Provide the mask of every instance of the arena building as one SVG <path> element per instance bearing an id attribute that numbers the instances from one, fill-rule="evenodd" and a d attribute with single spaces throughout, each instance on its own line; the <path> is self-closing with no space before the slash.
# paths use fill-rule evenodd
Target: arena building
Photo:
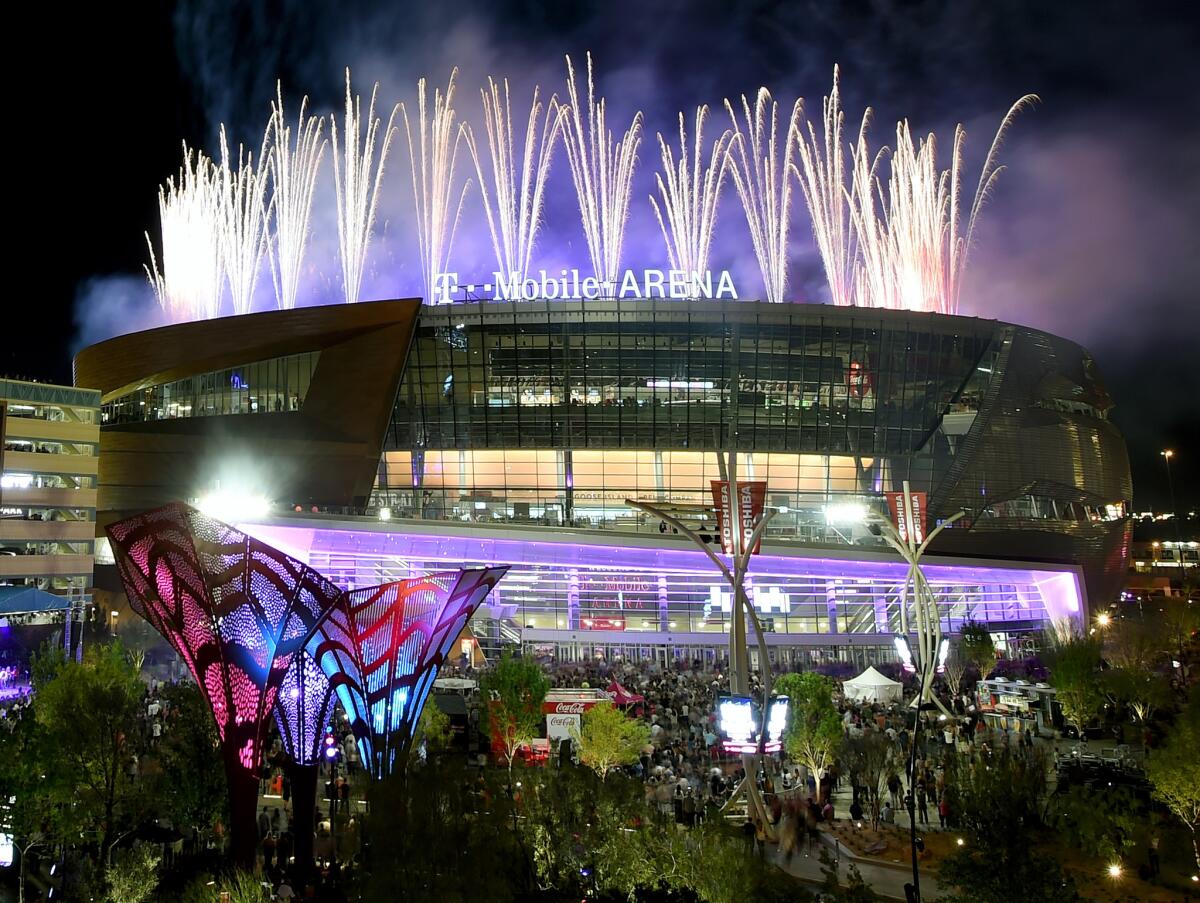
<path id="1" fill-rule="evenodd" d="M 936 314 L 748 301 L 600 300 L 422 304 L 415 300 L 295 309 L 177 325 L 119 337 L 79 353 L 75 383 L 102 390 L 99 523 L 173 500 L 199 499 L 219 489 L 271 499 L 270 510 L 242 517 L 257 534 L 349 586 L 449 565 L 512 564 L 512 569 L 474 626 L 485 647 L 512 641 L 555 656 L 720 656 L 728 627 L 729 595 L 701 551 L 624 502 L 632 498 L 678 507 L 704 527 L 719 450 L 737 452 L 739 478 L 767 481 L 767 505 L 777 511 L 751 575 L 751 598 L 768 627 L 770 652 L 782 660 L 889 659 L 903 567 L 867 526 L 829 523 L 829 507 L 851 504 L 883 512 L 882 495 L 906 482 L 926 495 L 931 523 L 967 512 L 935 541 L 926 559 L 950 631 L 968 618 L 988 622 L 1003 642 L 1022 643 L 1055 619 L 1086 616 L 1088 600 L 1104 602 L 1118 593 L 1128 560 L 1130 477 L 1124 442 L 1108 418 L 1112 405 L 1089 354 L 1073 342 L 1013 324 Z"/>

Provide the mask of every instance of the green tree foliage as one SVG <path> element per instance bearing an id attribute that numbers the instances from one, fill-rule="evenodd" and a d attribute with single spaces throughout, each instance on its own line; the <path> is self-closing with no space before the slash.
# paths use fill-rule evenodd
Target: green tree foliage
<path id="1" fill-rule="evenodd" d="M 145 688 L 118 642 L 90 649 L 81 663 L 66 661 L 37 691 L 34 708 L 41 736 L 37 753 L 49 792 L 80 834 L 99 842 L 103 864 L 114 843 L 139 823 L 143 809 L 139 786 L 127 773 L 133 756 L 142 752 L 137 718 Z"/>
<path id="2" fill-rule="evenodd" d="M 23 901 L 27 874 L 27 862 L 32 852 L 67 841 L 66 819 L 62 810 L 61 800 L 55 798 L 42 770 L 46 744 L 44 734 L 34 716 L 27 711 L 24 716 L 5 725 L 5 729 L 0 729 L 0 800 L 5 800 L 4 817 L 7 833 L 11 834 L 18 859 L 18 897 Z"/>
<path id="3" fill-rule="evenodd" d="M 453 757 L 430 758 L 421 770 L 398 772 L 370 786 L 370 812 L 364 816 L 361 878 L 358 885 L 364 901 L 390 903 L 398 899 L 397 888 L 403 888 L 403 900 L 419 903 L 474 903 L 482 898 L 503 903 L 534 887 L 520 833 L 513 831 L 512 808 L 515 804 L 495 779 L 495 772 L 471 774 Z"/>
<path id="4" fill-rule="evenodd" d="M 882 734 L 873 732 L 849 739 L 843 747 L 842 762 L 844 771 L 848 772 L 855 785 L 863 788 L 862 803 L 874 830 L 879 828 L 883 801 L 887 792 L 887 778 L 894 771 L 902 771 L 906 765 L 896 746 Z"/>
<path id="5" fill-rule="evenodd" d="M 155 846 L 147 844 L 128 851 L 119 857 L 106 874 L 106 885 L 105 900 L 109 903 L 145 903 L 158 887 L 160 854 Z"/>
<path id="6" fill-rule="evenodd" d="M 160 694 L 168 715 L 160 743 L 152 751 L 156 767 L 143 769 L 143 779 L 150 784 L 158 813 L 167 816 L 175 826 L 193 826 L 202 832 L 210 830 L 219 819 L 227 822 L 228 788 L 224 769 L 219 753 L 217 732 L 210 710 L 199 689 L 193 682 L 162 686 Z"/>
<path id="7" fill-rule="evenodd" d="M 649 741 L 649 728 L 644 722 L 627 715 L 611 703 L 601 703 L 582 713 L 581 728 L 576 738 L 580 748 L 580 761 L 604 779 L 613 768 L 634 763 L 638 760 L 641 750 Z"/>
<path id="8" fill-rule="evenodd" d="M 951 649 L 946 661 L 943 677 L 947 688 L 952 696 L 956 697 L 960 694 L 967 668 L 971 664 L 963 652 L 961 639 L 956 639 L 952 641 Z"/>
<path id="9" fill-rule="evenodd" d="M 269 885 L 265 886 L 261 878 L 255 875 L 243 872 L 235 872 L 227 875 L 219 875 L 215 877 L 203 876 L 198 878 L 186 888 L 180 899 L 180 903 L 213 903 L 217 901 L 224 903 L 271 903 L 271 893 Z"/>
<path id="10" fill-rule="evenodd" d="M 774 685 L 775 692 L 789 696 L 789 721 L 784 740 L 788 756 L 808 768 L 816 780 L 819 798 L 821 780 L 836 760 L 843 741 L 843 725 L 832 700 L 834 685 L 828 677 L 810 672 L 784 674 Z"/>
<path id="11" fill-rule="evenodd" d="M 946 777 L 954 790 L 952 806 L 958 820 L 971 836 L 970 841 L 943 861 L 938 878 L 943 890 L 955 890 L 939 898 L 944 903 L 1010 903 L 1017 891 L 1023 903 L 1073 903 L 1081 899 L 1055 859 L 1038 852 L 1037 833 L 1043 826 L 1039 804 L 1044 793 L 1047 770 L 1045 756 L 1038 754 L 1021 756 L 1003 750 L 991 756 L 962 761 Z"/>
<path id="12" fill-rule="evenodd" d="M 492 668 L 481 675 L 480 684 L 481 697 L 484 701 L 484 717 L 489 736 L 501 743 L 510 767 L 518 749 L 523 745 L 542 735 L 544 719 L 542 705 L 551 684 L 540 666 L 533 660 L 513 656 L 506 652 Z"/>
<path id="13" fill-rule="evenodd" d="M 1106 788 L 1106 792 L 1101 793 L 1082 786 L 1074 786 L 1055 795 L 1050 808 L 1050 818 L 1062 836 L 1088 855 L 1109 862 L 1135 845 L 1137 832 L 1144 826 L 1138 814 L 1141 807 L 1134 794 L 1124 787 Z"/>
<path id="14" fill-rule="evenodd" d="M 1115 667 L 1103 673 L 1101 684 L 1103 691 L 1114 704 L 1125 708 L 1134 721 L 1143 724 L 1147 724 L 1156 711 L 1169 705 L 1171 701 L 1170 683 L 1162 674 L 1139 667 Z"/>
<path id="15" fill-rule="evenodd" d="M 1196 864 L 1200 868 L 1200 752 L 1200 689 L 1193 689 L 1192 698 L 1172 727 L 1163 746 L 1151 752 L 1147 764 L 1147 775 L 1153 786 L 1153 796 L 1163 803 L 1190 830 Z"/>
<path id="16" fill-rule="evenodd" d="M 1066 721 L 1075 727 L 1081 738 L 1085 728 L 1101 713 L 1104 702 L 1104 696 L 1100 688 L 1099 671 L 1101 660 L 1100 645 L 1096 639 L 1087 636 L 1073 635 L 1059 639 L 1052 647 L 1047 655 L 1050 672 L 1050 681 L 1056 692 L 1056 700 L 1061 707 Z"/>
<path id="17" fill-rule="evenodd" d="M 987 626 L 974 621 L 968 621 L 961 627 L 958 645 L 960 654 L 967 662 L 979 671 L 981 679 L 986 679 L 994 669 L 997 661 L 995 645 Z"/>
<path id="18" fill-rule="evenodd" d="M 432 698 L 428 696 L 420 717 L 409 752 L 409 763 L 414 763 L 420 759 L 423 743 L 426 757 L 439 753 L 449 745 L 450 739 L 451 724 L 449 716 L 445 714 Z"/>
<path id="19" fill-rule="evenodd" d="M 805 901 L 793 878 L 749 855 L 740 836 L 714 814 L 700 827 L 683 832 L 645 806 L 642 783 L 614 773 L 606 782 L 589 769 L 563 769 L 532 772 L 521 805 L 526 818 L 520 822 L 532 853 L 537 887 L 558 891 L 566 899 L 578 899 L 593 893 L 623 900 L 656 899 L 652 894 L 694 892 L 700 900 L 718 903 Z"/>

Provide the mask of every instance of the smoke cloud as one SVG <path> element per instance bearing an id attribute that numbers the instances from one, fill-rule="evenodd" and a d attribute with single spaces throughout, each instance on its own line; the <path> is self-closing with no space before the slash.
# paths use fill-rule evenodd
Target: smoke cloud
<path id="1" fill-rule="evenodd" d="M 1196 174 L 1196 38 L 1166 13 L 1112 11 L 1105 21 L 1031 1 L 1014 4 L 875 3 L 854 11 L 833 2 L 653 4 L 618 0 L 552 5 L 503 0 L 446 5 L 352 0 L 329 6 L 282 0 L 260 6 L 182 0 L 175 10 L 176 49 L 182 72 L 204 104 L 211 153 L 220 121 L 234 140 L 258 149 L 278 77 L 292 117 L 304 92 L 319 114 L 340 110 L 344 66 L 351 66 L 355 90 L 365 97 L 378 80 L 383 120 L 395 101 L 415 102 L 417 79 L 444 87 L 452 66 L 459 66 L 458 113 L 482 134 L 479 90 L 488 75 L 510 78 L 518 124 L 536 83 L 547 97 L 565 94 L 565 53 L 580 67 L 589 48 L 597 64 L 597 94 L 608 99 L 610 126 L 622 132 L 637 109 L 646 115 L 622 264 L 634 268 L 664 265 L 666 251 L 648 201 L 659 164 L 656 131 L 674 141 L 678 114 L 710 103 L 710 139 L 729 124 L 720 104 L 767 84 L 785 109 L 801 94 L 815 120 L 835 62 L 840 63 L 848 132 L 855 128 L 866 103 L 876 106 L 873 144 L 891 143 L 897 118 L 910 117 L 916 132 L 937 131 L 946 156 L 955 121 L 967 120 L 971 137 L 967 172 L 976 174 L 995 127 L 1008 104 L 1029 90 L 1044 95 L 1041 106 L 1020 116 L 1001 155 L 1008 167 L 983 214 L 963 293 L 963 313 L 1025 323 L 1080 341 L 1096 351 L 1103 371 L 1129 375 L 1199 331 L 1196 297 L 1200 276 L 1195 210 L 1200 209 L 1200 179 Z M 421 294 L 407 145 L 402 125 L 392 146 L 362 293 L 363 298 L 415 296 Z M 153 299 L 134 276 L 92 278 L 78 292 L 80 344 L 155 319 Z M 549 180 L 535 267 L 586 266 L 587 252 L 568 168 L 560 146 Z M 327 152 L 316 197 L 301 305 L 341 300 L 332 168 Z M 762 284 L 736 193 L 725 185 L 710 266 L 731 269 L 743 297 L 761 297 Z M 793 200 L 788 298 L 825 303 L 829 295 L 798 189 Z M 491 274 L 495 264 L 477 185 L 471 191 L 450 259 L 464 282 Z M 1117 393 L 1119 405 L 1148 412 L 1150 424 L 1122 422 L 1127 432 L 1166 430 L 1179 414 L 1142 406 L 1143 398 L 1129 389 Z M 1173 381 L 1193 400 L 1200 396 L 1195 367 L 1170 364 Z M 265 266 L 255 308 L 275 306 Z M 129 188 L 151 197 L 165 171 Z M 476 177 L 464 146 L 458 161 L 459 178 Z"/>

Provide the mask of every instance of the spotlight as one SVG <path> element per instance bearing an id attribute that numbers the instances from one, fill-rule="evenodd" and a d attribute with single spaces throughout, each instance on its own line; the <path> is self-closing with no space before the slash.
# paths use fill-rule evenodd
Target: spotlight
<path id="1" fill-rule="evenodd" d="M 226 490 L 216 490 L 198 499 L 197 507 L 203 514 L 225 523 L 234 524 L 261 519 L 269 513 L 271 501 L 264 496 L 250 492 L 238 492 Z"/>
<path id="2" fill-rule="evenodd" d="M 1122 866 L 1118 863 L 1113 863 L 1108 866 L 1107 871 L 1110 878 L 1116 879 L 1120 877 L 1122 873 Z"/>
<path id="3" fill-rule="evenodd" d="M 965 845 L 965 840 L 960 837 L 956 839 L 956 845 L 961 846 Z"/>
<path id="4" fill-rule="evenodd" d="M 383 507 L 378 510 L 378 516 L 381 521 L 387 521 L 391 519 L 392 513 L 390 507 Z"/>

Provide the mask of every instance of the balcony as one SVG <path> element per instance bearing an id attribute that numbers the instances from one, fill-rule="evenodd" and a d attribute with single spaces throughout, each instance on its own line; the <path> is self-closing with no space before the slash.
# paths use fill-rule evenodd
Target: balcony
<path id="1" fill-rule="evenodd" d="M 11 518 L 0 519 L 0 540 L 10 540 L 36 542 L 56 541 L 69 542 L 94 541 L 96 524 L 91 521 L 63 520 L 30 520 Z"/>
<path id="2" fill-rule="evenodd" d="M 93 476 L 97 473 L 99 457 L 95 456 L 30 452 L 5 451 L 3 456 L 5 472 L 13 473 L 60 474 Z"/>
<path id="3" fill-rule="evenodd" d="M 0 505 L 18 507 L 39 507 L 81 509 L 96 509 L 97 490 L 53 487 L 29 487 L 23 488 L 0 489 Z"/>
<path id="4" fill-rule="evenodd" d="M 5 426 L 5 436 L 10 439 L 21 439 L 33 441 L 46 441 L 99 444 L 99 425 L 69 421 L 52 421 L 40 419 L 14 416 L 6 419 Z"/>
<path id="5" fill-rule="evenodd" d="M 33 555 L 16 555 L 0 554 L 0 578 L 28 577 L 91 576 L 93 569 L 93 556 L 89 554 Z"/>

